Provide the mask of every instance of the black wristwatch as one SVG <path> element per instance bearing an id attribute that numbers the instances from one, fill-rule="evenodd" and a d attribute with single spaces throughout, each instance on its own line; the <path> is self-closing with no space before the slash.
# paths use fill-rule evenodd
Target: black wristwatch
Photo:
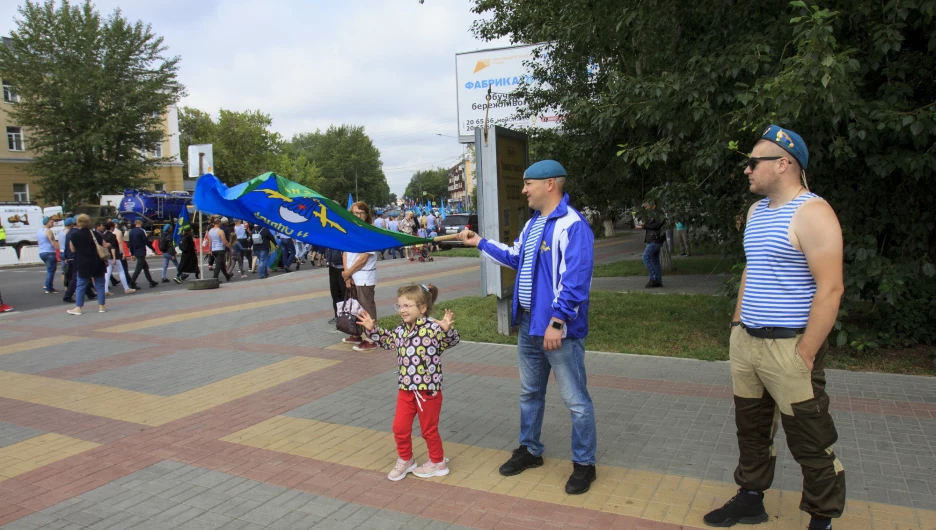
<path id="1" fill-rule="evenodd" d="M 563 323 L 558 321 L 552 321 L 551 326 L 553 328 L 558 330 L 562 330 L 563 326 Z"/>
<path id="2" fill-rule="evenodd" d="M 735 321 L 730 323 L 730 329 L 734 329 L 733 328 L 742 324 L 743 323 L 739 321 Z"/>

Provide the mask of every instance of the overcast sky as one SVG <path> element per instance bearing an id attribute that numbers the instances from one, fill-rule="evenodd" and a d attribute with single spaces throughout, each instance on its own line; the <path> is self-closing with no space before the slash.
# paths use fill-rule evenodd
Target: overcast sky
<path id="1" fill-rule="evenodd" d="M 126 18 L 151 23 L 155 34 L 164 36 L 170 54 L 181 56 L 180 78 L 189 94 L 180 104 L 216 113 L 221 108 L 239 111 L 257 109 L 272 116 L 274 129 L 288 139 L 295 133 L 324 129 L 333 124 L 363 125 L 379 150 L 391 191 L 401 196 L 414 170 L 452 166 L 464 147 L 457 143 L 455 65 L 455 53 L 506 45 L 507 41 L 482 42 L 474 39 L 469 30 L 476 16 L 469 11 L 472 4 L 467 0 L 428 0 L 422 5 L 416 0 L 201 0 L 194 2 L 179 0 L 97 0 L 96 7 L 104 15 L 119 7 Z M 0 3 L 0 35 L 10 35 L 20 1 Z"/>

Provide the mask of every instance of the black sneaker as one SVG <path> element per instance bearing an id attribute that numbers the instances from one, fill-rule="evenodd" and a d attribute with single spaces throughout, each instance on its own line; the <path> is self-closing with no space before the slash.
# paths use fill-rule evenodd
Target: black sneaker
<path id="1" fill-rule="evenodd" d="M 164 283 L 168 283 L 171 281 L 167 278 L 162 278 L 161 282 Z"/>
<path id="2" fill-rule="evenodd" d="M 158 287 L 160 285 L 159 283 L 154 281 L 155 282 L 150 282 L 150 287 L 153 288 Z"/>
<path id="3" fill-rule="evenodd" d="M 544 460 L 542 456 L 535 456 L 529 452 L 526 446 L 521 445 L 518 449 L 514 450 L 510 459 L 499 468 L 499 473 L 504 476 L 513 476 L 519 474 L 527 469 L 543 466 Z"/>
<path id="4" fill-rule="evenodd" d="M 66 303 L 75 303 L 75 299 L 73 298 L 63 298 L 63 302 Z"/>
<path id="5" fill-rule="evenodd" d="M 829 518 L 825 518 L 816 516 L 812 516 L 809 526 L 808 525 L 807 530 L 832 530 L 831 519 Z"/>
<path id="6" fill-rule="evenodd" d="M 566 493 L 571 495 L 582 494 L 588 491 L 592 482 L 596 479 L 596 467 L 593 465 L 586 465 L 573 463 L 574 470 L 565 487 Z"/>
<path id="7" fill-rule="evenodd" d="M 738 523 L 745 524 L 756 524 L 767 522 L 769 517 L 765 510 L 763 503 L 763 493 L 740 488 L 736 495 L 723 506 L 706 514 L 703 519 L 707 525 L 715 527 L 731 527 Z"/>

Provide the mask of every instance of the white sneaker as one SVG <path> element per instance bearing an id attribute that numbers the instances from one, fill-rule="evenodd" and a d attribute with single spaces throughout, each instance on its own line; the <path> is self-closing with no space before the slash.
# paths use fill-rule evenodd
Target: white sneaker
<path id="1" fill-rule="evenodd" d="M 444 476 L 449 474 L 449 469 L 444 461 L 440 463 L 434 463 L 429 461 L 412 471 L 415 476 L 422 478 L 428 478 L 440 476 Z"/>
<path id="2" fill-rule="evenodd" d="M 388 479 L 392 481 L 398 481 L 405 478 L 406 474 L 414 471 L 417 467 L 415 460 L 404 461 L 398 458 L 398 459 L 394 467 L 388 475 Z"/>

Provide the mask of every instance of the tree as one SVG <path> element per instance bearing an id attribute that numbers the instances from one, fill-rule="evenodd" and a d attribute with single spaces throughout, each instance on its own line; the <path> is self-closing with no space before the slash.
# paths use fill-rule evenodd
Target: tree
<path id="1" fill-rule="evenodd" d="M 99 193 L 115 193 L 126 188 L 143 187 L 153 180 L 152 171 L 165 159 L 145 157 L 165 137 L 162 123 L 166 109 L 186 94 L 177 77 L 179 58 L 163 56 L 168 49 L 150 27 L 139 21 L 131 23 L 116 10 L 104 20 L 88 0 L 78 5 L 63 0 L 57 9 L 53 0 L 42 3 L 25 0 L 7 46 L 0 46 L 0 70 L 4 81 L 13 85 L 20 97 L 19 103 L 10 106 L 11 121 L 27 129 L 28 147 L 36 154 L 26 170 L 38 178 L 43 200 L 71 207 L 83 201 L 96 202 Z"/>
<path id="2" fill-rule="evenodd" d="M 209 143 L 213 145 L 214 172 L 217 177 L 228 185 L 235 185 L 272 170 L 276 167 L 291 170 L 281 175 L 290 179 L 298 176 L 298 168 L 296 164 L 285 163 L 281 158 L 282 140 L 279 134 L 270 130 L 272 123 L 270 116 L 259 111 L 238 112 L 220 109 L 218 122 L 214 122 L 209 114 L 203 111 L 186 107 L 180 111 L 180 142 L 182 146 L 183 162 L 187 162 L 187 149 L 189 145 Z M 315 176 L 314 169 L 312 174 L 302 174 L 305 179 L 311 179 Z M 307 170 L 308 161 L 304 161 L 302 166 Z"/>
<path id="3" fill-rule="evenodd" d="M 413 174 L 405 190 L 404 195 L 405 196 L 423 203 L 428 199 L 438 201 L 442 198 L 448 195 L 448 174 L 449 170 L 445 168 L 437 168 L 435 169 L 418 171 Z"/>
<path id="4" fill-rule="evenodd" d="M 364 201 L 371 205 L 386 204 L 390 194 L 389 187 L 382 169 L 379 150 L 375 147 L 361 126 L 344 125 L 338 126 L 332 125 L 325 132 L 303 133 L 295 135 L 284 147 L 292 156 L 302 155 L 317 165 L 321 172 L 321 183 L 316 190 L 323 195 L 336 199 L 343 205 L 349 192 L 358 200 Z"/>
<path id="5" fill-rule="evenodd" d="M 718 233 L 727 248 L 740 249 L 738 224 L 752 200 L 742 173 L 745 156 L 768 123 L 777 123 L 800 132 L 811 152 L 807 174 L 811 188 L 830 202 L 840 216 L 846 240 L 846 298 L 833 342 L 856 346 L 936 341 L 936 195 L 933 184 L 936 173 L 936 86 L 927 80 L 936 78 L 936 0 L 867 2 L 831 1 L 821 8 L 798 1 L 745 2 L 656 0 L 571 3 L 558 0 L 475 0 L 474 12 L 485 16 L 473 25 L 474 35 L 486 39 L 508 37 L 514 42 L 545 42 L 532 67 L 534 81 L 519 88 L 528 115 L 553 107 L 563 108 L 562 135 L 545 143 L 568 156 L 588 201 L 587 191 L 603 185 L 602 170 L 624 163 L 612 173 L 621 177 L 619 195 L 673 197 L 673 191 L 687 195 L 680 213 Z"/>
<path id="6" fill-rule="evenodd" d="M 388 204 L 395 204 L 397 200 L 397 196 L 396 194 L 391 192 L 389 195 L 388 200 Z"/>

